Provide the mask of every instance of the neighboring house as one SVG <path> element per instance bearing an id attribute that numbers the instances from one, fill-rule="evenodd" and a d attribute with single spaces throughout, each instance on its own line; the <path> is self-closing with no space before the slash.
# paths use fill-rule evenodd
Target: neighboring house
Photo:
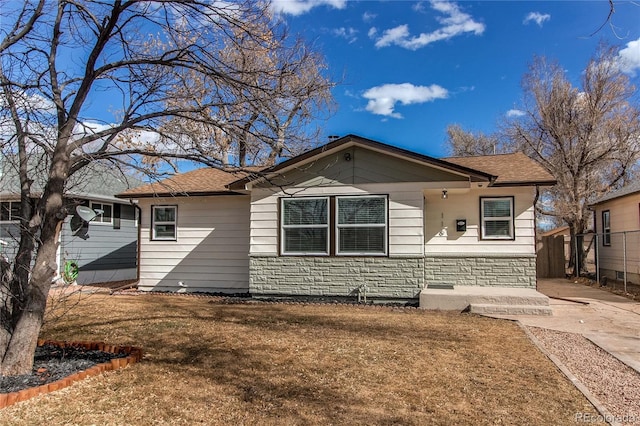
<path id="1" fill-rule="evenodd" d="M 620 189 L 609 193 L 590 205 L 594 212 L 596 232 L 598 236 L 598 260 L 601 277 L 618 280 L 624 280 L 626 271 L 626 281 L 640 285 L 640 181 L 636 181 Z"/>
<path id="2" fill-rule="evenodd" d="M 536 284 L 534 208 L 535 186 L 555 184 L 553 178 L 542 167 L 521 153 L 440 160 L 363 138 L 351 134 L 262 171 L 247 175 L 203 168 L 117 195 L 136 200 L 141 209 L 140 269 L 139 290 L 249 293 L 254 296 L 332 296 L 352 298 L 366 294 L 369 298 L 419 300 L 428 308 L 443 288 L 493 295 L 504 289 L 519 289 L 534 295 Z"/>
<path id="3" fill-rule="evenodd" d="M 127 280 L 135 280 L 137 276 L 137 249 L 138 229 L 136 208 L 128 201 L 115 198 L 115 194 L 132 187 L 142 185 L 142 181 L 123 175 L 104 166 L 95 165 L 86 167 L 71 178 L 66 191 L 66 200 L 70 213 L 65 219 L 60 234 L 58 257 L 59 277 L 68 261 L 75 263 L 79 270 L 77 284 L 87 284 Z M 10 260 L 15 256 L 19 242 L 19 226 L 17 220 L 20 211 L 18 178 L 15 169 L 9 161 L 5 161 L 0 164 L 0 239 L 6 243 L 1 249 Z M 76 208 L 79 204 L 88 207 L 99 213 L 88 225 L 79 217 Z M 36 197 L 42 189 L 44 182 L 34 182 L 32 189 Z M 35 176 L 45 177 L 47 172 L 43 170 Z M 34 164 L 33 167 L 47 168 L 42 164 Z"/>

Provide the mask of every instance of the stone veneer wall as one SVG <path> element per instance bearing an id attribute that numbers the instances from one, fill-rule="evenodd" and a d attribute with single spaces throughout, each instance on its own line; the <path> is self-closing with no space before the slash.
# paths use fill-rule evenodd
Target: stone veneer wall
<path id="1" fill-rule="evenodd" d="M 305 257 L 284 256 L 280 257 L 250 257 L 250 293 L 256 295 L 345 296 L 358 296 L 357 287 L 367 284 L 367 297 L 382 298 L 417 298 L 424 286 L 424 258 L 360 257 Z"/>
<path id="2" fill-rule="evenodd" d="M 368 297 L 408 299 L 418 297 L 425 284 L 433 284 L 461 286 L 482 286 L 536 288 L 536 260 L 534 255 L 464 255 L 444 254 L 442 255 L 429 255 L 423 258 L 383 257 L 297 257 L 293 256 L 271 257 L 250 257 L 250 279 L 249 292 L 254 295 L 333 296 L 358 296 L 357 288 L 366 283 Z"/>
<path id="3" fill-rule="evenodd" d="M 535 255 L 460 255 L 444 254 L 436 256 L 428 254 L 425 258 L 425 283 L 444 284 L 458 286 L 479 286 L 536 288 L 536 260 Z"/>

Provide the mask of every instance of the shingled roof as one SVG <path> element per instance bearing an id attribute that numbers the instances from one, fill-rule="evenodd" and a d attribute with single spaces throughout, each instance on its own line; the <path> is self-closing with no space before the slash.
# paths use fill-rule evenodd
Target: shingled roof
<path id="1" fill-rule="evenodd" d="M 597 200 L 590 205 L 595 205 L 614 199 L 638 193 L 640 193 L 640 181 L 635 181 L 619 189 L 610 192 L 606 194 Z"/>
<path id="2" fill-rule="evenodd" d="M 480 156 L 472 157 L 457 157 L 443 158 L 444 161 L 497 176 L 497 178 L 491 186 L 554 185 L 556 182 L 553 176 L 538 163 L 531 159 L 521 152 L 516 153 Z"/>
<path id="3" fill-rule="evenodd" d="M 127 174 L 118 168 L 114 168 L 111 164 L 98 161 L 94 161 L 70 176 L 65 185 L 65 195 L 69 197 L 98 199 L 114 201 L 114 194 L 143 185 L 143 181 Z M 17 169 L 18 158 L 14 155 L 0 157 L 0 198 L 4 200 L 20 199 L 20 181 Z M 28 175 L 35 180 L 31 186 L 31 196 L 40 196 L 47 182 L 49 163 L 48 158 L 45 154 L 36 152 L 28 159 Z"/>
<path id="4" fill-rule="evenodd" d="M 276 174 L 282 170 L 323 154 L 331 149 L 336 149 L 348 143 L 353 143 L 394 155 L 409 158 L 433 166 L 466 174 L 471 177 L 489 182 L 493 186 L 554 185 L 556 180 L 543 167 L 522 153 L 469 157 L 457 157 L 437 159 L 353 135 L 349 135 L 328 144 L 302 154 L 270 168 L 261 170 L 265 174 Z M 202 168 L 182 174 L 178 174 L 168 179 L 128 190 L 117 196 L 121 198 L 186 195 L 208 195 L 239 194 L 235 191 L 244 188 L 244 184 L 259 178 L 262 174 L 253 175 L 249 172 L 235 171 L 228 171 L 212 168 Z"/>
<path id="5" fill-rule="evenodd" d="M 120 198 L 139 198 L 159 196 L 192 195 L 209 195 L 236 194 L 227 188 L 227 185 L 235 181 L 246 177 L 248 173 L 240 171 L 226 171 L 214 168 L 202 168 L 176 175 L 158 182 L 152 183 L 125 191 L 117 195 Z"/>

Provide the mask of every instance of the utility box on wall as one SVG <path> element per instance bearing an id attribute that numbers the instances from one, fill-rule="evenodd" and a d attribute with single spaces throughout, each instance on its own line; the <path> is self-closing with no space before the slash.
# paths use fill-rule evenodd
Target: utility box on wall
<path id="1" fill-rule="evenodd" d="M 466 219 L 456 219 L 456 231 L 459 232 L 465 232 L 466 230 L 467 223 Z"/>

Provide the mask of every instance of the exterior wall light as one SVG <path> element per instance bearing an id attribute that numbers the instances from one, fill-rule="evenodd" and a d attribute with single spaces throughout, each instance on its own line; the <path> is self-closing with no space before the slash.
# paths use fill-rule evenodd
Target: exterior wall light
<path id="1" fill-rule="evenodd" d="M 448 197 L 448 195 L 447 190 L 442 190 L 442 193 L 441 198 L 443 199 L 447 199 Z"/>

